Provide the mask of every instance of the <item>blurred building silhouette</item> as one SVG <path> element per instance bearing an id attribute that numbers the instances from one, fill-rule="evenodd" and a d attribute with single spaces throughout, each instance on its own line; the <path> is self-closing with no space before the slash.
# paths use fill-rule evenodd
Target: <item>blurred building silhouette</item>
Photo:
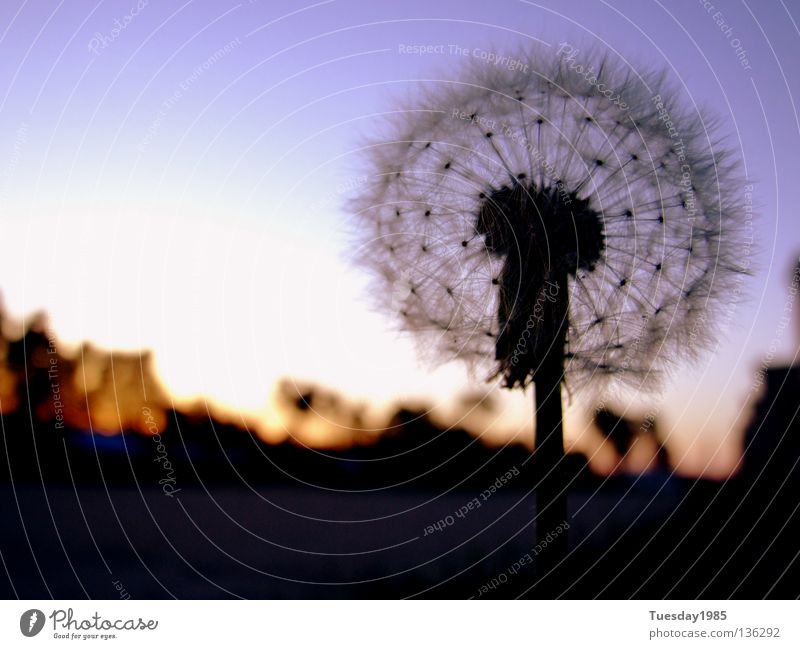
<path id="1" fill-rule="evenodd" d="M 797 488 L 800 476 L 800 366 L 768 367 L 763 373 L 762 394 L 756 405 L 754 417 L 745 434 L 745 454 L 743 471 L 748 478 L 771 490 L 782 487 L 787 483 Z"/>
<path id="2" fill-rule="evenodd" d="M 774 366 L 762 366 L 757 376 L 760 386 L 760 396 L 756 404 L 753 419 L 745 434 L 744 473 L 748 479 L 758 483 L 765 489 L 771 490 L 780 489 L 785 483 L 796 488 L 800 479 L 800 388 L 800 366 L 796 362 L 792 365 Z M 788 330 L 792 313 L 797 307 L 800 278 L 800 259 L 792 270 L 784 311 L 778 325 L 781 332 Z M 794 344 L 796 360 L 800 347 L 800 316 L 795 312 L 794 317 L 797 327 L 797 338 Z"/>

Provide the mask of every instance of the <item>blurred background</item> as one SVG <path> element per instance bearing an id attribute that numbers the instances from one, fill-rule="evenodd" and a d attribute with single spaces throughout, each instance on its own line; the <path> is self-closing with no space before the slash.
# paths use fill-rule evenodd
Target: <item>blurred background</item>
<path id="1" fill-rule="evenodd" d="M 434 369 L 418 363 L 413 343 L 367 306 L 366 278 L 352 268 L 347 205 L 363 181 L 357 163 L 362 139 L 424 79 L 452 78 L 464 56 L 512 52 L 538 41 L 546 46 L 604 44 L 634 68 L 667 68 L 689 106 L 711 109 L 736 147 L 747 176 L 739 198 L 754 214 L 741 262 L 752 272 L 719 323 L 720 343 L 694 365 L 679 368 L 659 394 L 616 392 L 597 398 L 575 394 L 565 403 L 571 497 L 570 563 L 564 597 L 797 596 L 798 439 L 800 230 L 790 190 L 799 172 L 800 128 L 795 98 L 800 87 L 798 11 L 788 4 L 615 2 L 371 3 L 365 1 L 156 3 L 138 0 L 75 4 L 11 1 L 0 6 L 0 125 L 5 136 L 0 143 L 0 411 L 2 422 L 0 513 L 8 530 L 0 541 L 0 593 L 5 597 L 119 597 L 121 583 L 130 597 L 503 597 L 536 595 L 526 575 L 481 594 L 481 589 L 530 551 L 533 539 L 532 471 L 525 471 L 534 436 L 530 393 L 509 393 L 454 364 Z"/>

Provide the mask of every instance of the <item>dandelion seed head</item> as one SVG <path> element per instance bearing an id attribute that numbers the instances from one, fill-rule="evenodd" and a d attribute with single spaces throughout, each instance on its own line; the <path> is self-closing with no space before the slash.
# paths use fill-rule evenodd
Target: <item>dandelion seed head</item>
<path id="1" fill-rule="evenodd" d="M 662 74 L 636 74 L 597 52 L 590 55 L 598 70 L 590 77 L 576 73 L 565 58 L 538 49 L 525 55 L 526 66 L 510 70 L 474 63 L 459 79 L 427 85 L 389 120 L 386 134 L 366 146 L 368 182 L 353 199 L 359 262 L 371 273 L 376 304 L 398 320 L 399 328 L 415 335 L 425 356 L 437 363 L 460 359 L 492 376 L 501 375 L 507 387 L 523 386 L 535 378 L 536 368 L 553 339 L 553 285 L 568 306 L 564 372 L 571 385 L 603 384 L 612 378 L 650 387 L 675 360 L 693 356 L 714 342 L 711 321 L 741 270 L 736 260 L 744 214 L 735 197 L 740 178 L 738 166 L 707 116 L 684 109 Z"/>

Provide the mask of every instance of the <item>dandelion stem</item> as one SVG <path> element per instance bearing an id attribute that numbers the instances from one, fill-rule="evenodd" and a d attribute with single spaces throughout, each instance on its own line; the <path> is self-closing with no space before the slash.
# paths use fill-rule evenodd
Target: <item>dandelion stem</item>
<path id="1" fill-rule="evenodd" d="M 568 515 L 564 463 L 564 442 L 561 386 L 564 378 L 564 349 L 568 327 L 568 308 L 567 273 L 555 280 L 560 289 L 558 301 L 554 306 L 560 325 L 552 344 L 535 374 L 535 400 L 534 404 L 536 424 L 533 464 L 538 482 L 536 489 L 536 541 L 538 550 L 538 574 L 540 590 L 545 597 L 557 596 L 558 581 L 556 577 L 558 566 L 566 556 L 567 544 L 566 532 L 562 531 Z"/>

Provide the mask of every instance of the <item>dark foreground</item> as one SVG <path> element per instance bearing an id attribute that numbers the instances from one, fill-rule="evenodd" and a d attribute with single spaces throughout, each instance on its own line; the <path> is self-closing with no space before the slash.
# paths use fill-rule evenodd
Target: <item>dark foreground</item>
<path id="1" fill-rule="evenodd" d="M 400 598 L 537 597 L 532 499 L 529 493 L 507 484 L 484 499 L 479 491 L 382 491 L 351 493 L 284 487 L 265 488 L 191 487 L 167 496 L 162 489 L 60 485 L 52 487 L 3 485 L 0 495 L 2 517 L 0 595 L 4 598 L 166 598 Z M 578 490 L 570 498 L 570 556 L 560 580 L 563 598 L 724 598 L 797 597 L 800 593 L 797 564 L 797 496 L 774 488 L 757 493 L 736 482 L 722 484 L 653 476 L 643 479 L 615 479 L 594 490 Z"/>

